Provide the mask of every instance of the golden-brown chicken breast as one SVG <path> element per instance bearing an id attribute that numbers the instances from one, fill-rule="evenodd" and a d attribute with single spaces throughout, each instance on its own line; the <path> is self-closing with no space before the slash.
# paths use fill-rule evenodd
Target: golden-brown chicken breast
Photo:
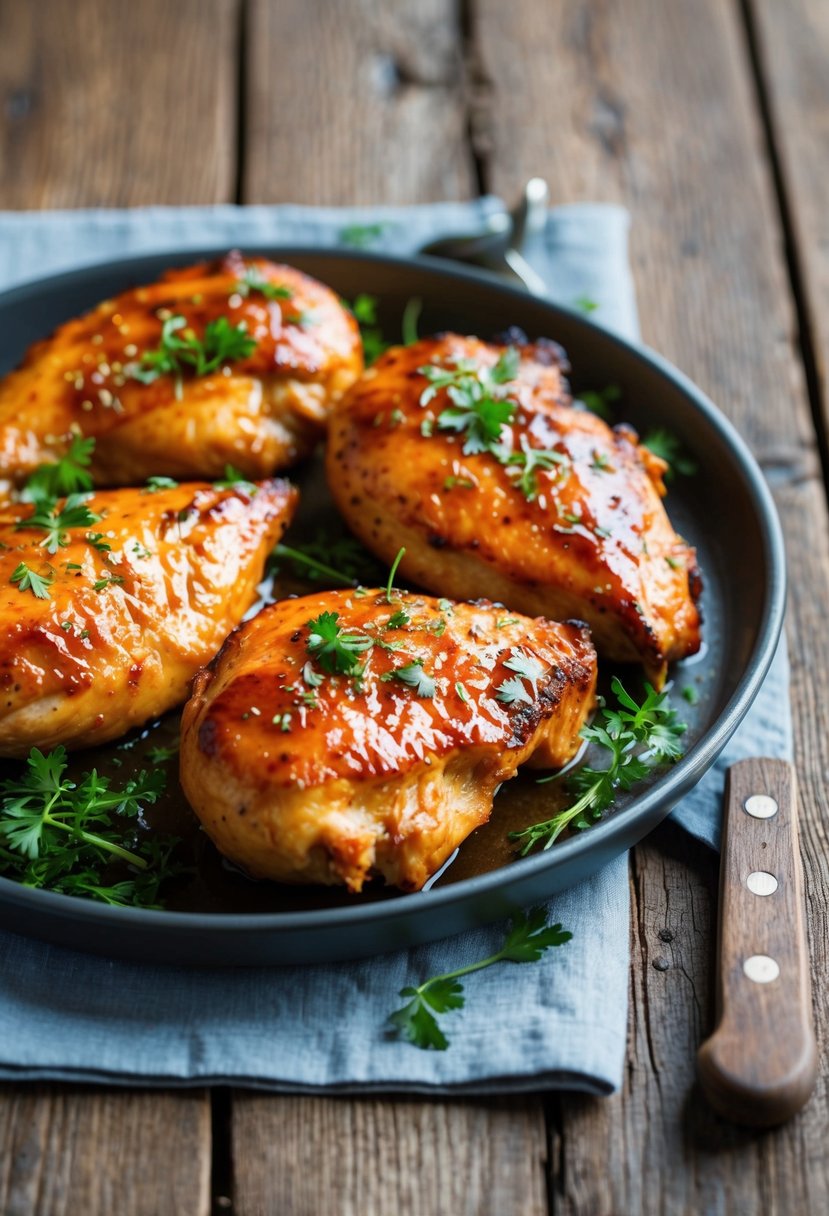
<path id="1" fill-rule="evenodd" d="M 406 890 L 419 889 L 469 833 L 489 818 L 496 788 L 530 758 L 548 767 L 562 766 L 579 748 L 578 733 L 593 702 L 597 662 L 585 627 L 578 623 L 559 624 L 510 615 L 488 603 L 456 604 L 410 594 L 330 592 L 270 605 L 232 635 L 212 665 L 198 676 L 183 715 L 180 765 L 183 790 L 218 849 L 252 875 L 287 882 L 342 884 L 357 892 L 372 874 Z"/>
<path id="2" fill-rule="evenodd" d="M 697 651 L 700 642 L 695 553 L 674 531 L 662 503 L 664 463 L 641 446 L 629 427 L 610 428 L 594 414 L 569 404 L 560 378 L 560 349 L 549 343 L 506 348 L 451 334 L 387 352 L 355 385 L 332 416 L 327 462 L 330 489 L 347 522 L 367 546 L 387 562 L 405 545 L 401 577 L 457 599 L 486 596 L 521 612 L 557 619 L 576 617 L 589 623 L 599 653 L 620 661 L 643 661 L 654 680 L 662 677 L 666 663 Z"/>
<path id="3" fill-rule="evenodd" d="M 59 457 L 75 432 L 96 438 L 92 472 L 97 485 L 137 484 L 156 473 L 178 478 L 218 478 L 230 464 L 249 477 L 265 477 L 308 453 L 322 435 L 328 411 L 362 370 L 362 348 L 357 324 L 331 290 L 294 268 L 232 253 L 221 262 L 168 271 L 157 283 L 130 290 L 65 325 L 30 349 L 19 368 L 0 381 L 0 476 L 18 484 L 40 463 Z"/>
<path id="4" fill-rule="evenodd" d="M 52 510 L 24 505 L 0 508 L 0 756 L 22 756 L 33 746 L 47 750 L 61 743 L 71 748 L 101 744 L 162 713 L 185 699 L 191 677 L 214 653 L 253 602 L 267 554 L 286 528 L 295 507 L 296 491 L 280 479 L 251 488 L 220 489 L 195 483 L 152 492 L 135 490 L 111 491 L 62 501 Z"/>

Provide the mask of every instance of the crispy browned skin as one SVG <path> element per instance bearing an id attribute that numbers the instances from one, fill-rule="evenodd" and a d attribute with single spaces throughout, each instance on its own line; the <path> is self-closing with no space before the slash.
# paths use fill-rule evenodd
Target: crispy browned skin
<path id="1" fill-rule="evenodd" d="M 592 413 L 571 405 L 560 377 L 558 348 L 544 343 L 522 347 L 519 375 L 508 394 L 519 406 L 512 426 L 503 428 L 502 438 L 515 452 L 523 448 L 556 450 L 564 463 L 536 473 L 537 498 L 530 502 L 508 470 L 490 453 L 463 455 L 464 437 L 441 431 L 435 420 L 451 402 L 443 391 L 425 408 L 419 400 L 428 383 L 417 368 L 430 364 L 453 366 L 461 357 L 492 366 L 503 349 L 472 338 L 449 335 L 390 350 L 362 377 L 336 410 L 331 421 L 327 466 L 331 492 L 349 524 L 368 547 L 389 563 L 405 545 L 401 577 L 456 599 L 487 596 L 516 610 L 557 619 L 576 617 L 589 623 L 599 653 L 618 661 L 642 661 L 654 679 L 661 679 L 667 662 L 695 652 L 700 646 L 700 619 L 692 591 L 697 585 L 695 553 L 674 531 L 662 503 L 664 463 L 642 447 L 629 427 L 612 429 Z M 420 430 L 425 420 L 434 430 L 425 437 Z"/>
<path id="2" fill-rule="evenodd" d="M 308 453 L 322 435 L 329 408 L 362 371 L 362 349 L 357 324 L 330 289 L 291 267 L 230 253 L 222 262 L 169 271 L 156 283 L 128 291 L 65 325 L 29 350 L 19 368 L 0 381 L 0 476 L 19 483 L 40 463 L 55 459 L 65 450 L 73 429 L 97 440 L 92 472 L 99 485 L 135 484 L 156 473 L 178 478 L 218 478 L 229 463 L 251 478 L 265 477 Z M 233 327 L 243 322 L 258 344 L 252 354 L 199 378 L 187 371 L 179 384 L 168 374 L 147 385 L 129 375 L 129 367 L 159 344 L 164 317 L 181 315 L 199 338 L 208 323 L 225 315 Z M 249 267 L 290 293 L 288 298 L 268 299 L 256 290 L 244 296 L 236 288 Z"/>
<path id="3" fill-rule="evenodd" d="M 190 484 L 153 493 L 130 490 L 99 492 L 88 499 L 90 509 L 104 516 L 94 527 L 111 547 L 108 553 L 95 549 L 85 538 L 90 528 L 67 532 L 68 544 L 51 557 L 40 545 L 45 533 L 34 529 L 15 530 L 14 524 L 32 513 L 28 505 L 0 508 L 0 756 L 24 756 L 33 745 L 45 751 L 61 743 L 71 748 L 98 745 L 184 701 L 192 675 L 211 657 L 253 602 L 268 552 L 287 527 L 295 506 L 296 492 L 283 480 L 263 482 L 252 496 L 241 489 L 219 490 L 205 484 Z M 52 579 L 47 600 L 21 590 L 10 579 L 21 561 Z"/>
<path id="4" fill-rule="evenodd" d="M 233 634 L 213 664 L 197 678 L 182 721 L 181 782 L 193 807 L 218 849 L 252 875 L 287 882 L 342 884 L 357 892 L 374 873 L 404 890 L 419 889 L 469 833 L 489 818 L 496 788 L 529 759 L 550 768 L 563 765 L 579 747 L 578 733 L 594 700 L 596 655 L 583 625 L 512 617 L 488 604 L 455 604 L 401 593 L 388 603 L 384 591 L 359 596 L 335 591 L 269 606 Z M 308 658 L 309 622 L 323 612 L 335 612 L 344 631 L 392 643 L 394 650 L 375 645 L 362 656 L 366 666 L 359 683 L 348 677 L 327 675 L 313 688 L 320 662 Z M 516 674 L 504 664 L 519 654 L 539 662 L 536 688 L 524 680 L 525 699 L 507 705 L 495 695 L 501 685 Z M 388 673 L 418 659 L 435 681 L 434 697 L 424 696 Z M 411 620 L 401 628 L 387 628 L 391 615 L 403 608 Z"/>

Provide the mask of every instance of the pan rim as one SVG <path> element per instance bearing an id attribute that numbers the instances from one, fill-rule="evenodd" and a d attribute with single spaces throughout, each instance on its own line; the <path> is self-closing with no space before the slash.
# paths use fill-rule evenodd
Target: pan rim
<path id="1" fill-rule="evenodd" d="M 555 847 L 441 888 L 401 895 L 392 900 L 295 912 L 211 913 L 115 907 L 45 890 L 25 887 L 0 875 L 0 902 L 116 930 L 128 924 L 131 929 L 201 931 L 217 937 L 233 937 L 241 932 L 287 935 L 323 929 L 336 922 L 337 929 L 359 928 L 376 921 L 395 922 L 422 908 L 433 912 L 498 892 L 511 878 L 531 878 L 569 866 L 588 853 L 619 854 L 629 847 L 632 821 L 649 821 L 648 832 L 670 813 L 673 806 L 705 774 L 749 710 L 770 667 L 783 628 L 787 582 L 783 534 L 776 506 L 758 463 L 735 426 L 688 376 L 644 343 L 633 343 L 584 316 L 548 299 L 535 300 L 549 314 L 552 327 L 561 317 L 673 384 L 722 441 L 742 477 L 758 527 L 766 568 L 765 600 L 755 642 L 737 686 L 717 719 L 678 763 L 624 809 Z M 245 247 L 246 252 L 285 260 L 307 257 L 374 263 L 405 272 L 418 271 L 497 292 L 503 297 L 527 303 L 527 292 L 503 282 L 496 275 L 459 266 L 425 255 L 406 257 L 368 251 L 312 246 L 272 244 Z M 146 276 L 148 263 L 172 266 L 225 255 L 228 246 L 206 246 L 202 248 L 163 250 L 87 263 L 70 270 L 21 283 L 0 293 L 0 309 L 82 282 L 97 273 L 136 271 Z"/>

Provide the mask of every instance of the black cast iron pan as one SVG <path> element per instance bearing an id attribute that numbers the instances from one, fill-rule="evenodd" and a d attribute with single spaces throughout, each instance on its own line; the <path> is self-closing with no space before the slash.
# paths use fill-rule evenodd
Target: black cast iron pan
<path id="1" fill-rule="evenodd" d="M 202 834 L 194 835 L 198 877 L 161 912 L 119 908 L 33 889 L 0 877 L 0 926 L 68 946 L 122 958 L 160 962 L 224 965 L 321 962 L 366 956 L 444 937 L 501 917 L 583 880 L 650 832 L 711 765 L 752 704 L 773 656 L 784 616 L 785 572 L 782 537 L 773 502 L 758 467 L 733 427 L 689 380 L 661 358 L 610 335 L 588 319 L 529 296 L 481 274 L 425 259 L 409 260 L 362 254 L 282 248 L 254 251 L 293 264 L 329 284 L 347 299 L 364 292 L 378 297 L 386 337 L 396 340 L 403 308 L 412 296 L 423 300 L 420 333 L 454 329 L 487 337 L 516 324 L 531 337 L 552 336 L 568 350 L 575 391 L 618 385 L 623 393 L 618 415 L 644 431 L 667 426 L 698 465 L 697 475 L 674 480 L 667 501 L 674 526 L 697 547 L 704 583 L 704 653 L 673 671 L 676 688 L 691 685 L 699 698 L 693 707 L 681 702 L 688 725 L 686 756 L 591 829 L 560 842 L 549 851 L 516 861 L 506 842 L 506 832 L 519 821 L 522 806 L 551 788 L 519 784 L 499 796 L 491 822 L 472 836 L 435 886 L 411 896 L 372 891 L 359 898 L 310 888 L 288 890 L 228 874 Z M 16 288 L 0 296 L 0 372 L 15 366 L 29 343 L 49 333 L 56 325 L 117 292 L 156 278 L 165 268 L 226 252 L 208 250 L 137 257 L 79 270 Z M 312 464 L 297 475 L 306 492 L 307 528 L 328 511 L 318 469 Z M 179 806 L 170 815 L 190 815 Z"/>

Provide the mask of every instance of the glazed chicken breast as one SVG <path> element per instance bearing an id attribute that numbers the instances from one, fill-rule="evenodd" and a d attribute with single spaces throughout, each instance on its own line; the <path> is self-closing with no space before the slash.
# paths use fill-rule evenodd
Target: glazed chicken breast
<path id="1" fill-rule="evenodd" d="M 343 591 L 284 601 L 267 607 L 230 637 L 213 664 L 198 676 L 182 717 L 181 784 L 199 819 L 219 850 L 252 876 L 286 882 L 343 884 L 356 893 L 375 874 L 406 891 L 418 890 L 474 829 L 489 818 L 496 789 L 526 761 L 557 768 L 571 759 L 580 745 L 579 731 L 594 700 L 596 657 L 584 625 L 510 616 L 488 603 L 456 604 L 420 596 L 373 591 L 358 595 Z"/>
<path id="2" fill-rule="evenodd" d="M 0 756 L 24 756 L 33 745 L 45 751 L 61 743 L 71 748 L 102 744 L 184 701 L 193 675 L 208 661 L 254 601 L 268 553 L 288 526 L 297 494 L 285 481 L 273 480 L 251 488 L 218 489 L 206 484 L 183 485 L 157 491 L 121 490 L 74 497 L 53 507 L 58 521 L 40 526 L 30 521 L 37 508 L 23 504 L 0 508 Z"/>
<path id="3" fill-rule="evenodd" d="M 96 438 L 92 473 L 97 485 L 136 484 L 155 474 L 184 479 L 220 477 L 229 464 L 251 478 L 266 477 L 308 453 L 323 435 L 328 411 L 363 369 L 362 347 L 357 324 L 330 289 L 292 267 L 231 253 L 220 262 L 169 271 L 158 282 L 130 290 L 60 327 L 53 335 L 30 348 L 20 367 L 0 381 L 0 477 L 19 484 L 38 464 L 61 457 L 75 433 Z"/>
<path id="4" fill-rule="evenodd" d="M 645 449 L 629 427 L 611 428 L 595 414 L 571 404 L 563 378 L 563 352 L 551 342 L 505 348 L 450 334 L 388 351 L 369 369 L 336 409 L 331 422 L 326 465 L 331 492 L 351 528 L 369 549 L 387 562 L 405 545 L 401 576 L 439 594 L 468 599 L 486 596 L 518 611 L 555 619 L 580 618 L 589 624 L 599 653 L 616 661 L 641 661 L 654 681 L 662 680 L 667 663 L 699 649 L 698 577 L 694 551 L 674 531 L 663 504 L 665 463 Z"/>

